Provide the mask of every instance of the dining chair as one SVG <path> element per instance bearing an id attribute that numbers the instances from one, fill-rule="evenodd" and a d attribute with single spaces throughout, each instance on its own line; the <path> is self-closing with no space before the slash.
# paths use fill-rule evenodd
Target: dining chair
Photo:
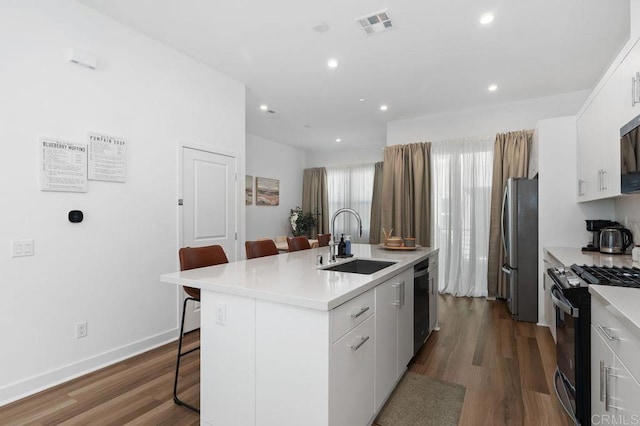
<path id="1" fill-rule="evenodd" d="M 179 258 L 181 271 L 227 263 L 228 259 L 223 249 L 220 245 L 211 245 L 213 246 L 195 247 L 186 247 L 179 250 Z M 195 412 L 200 413 L 199 409 L 179 399 L 177 393 L 180 362 L 182 357 L 201 348 L 199 346 L 182 353 L 182 348 L 184 332 L 185 314 L 188 301 L 200 302 L 200 289 L 183 286 L 184 291 L 189 295 L 185 299 L 183 305 L 178 351 L 174 381 L 173 398 L 175 404 L 183 406 Z"/>
<path id="2" fill-rule="evenodd" d="M 310 249 L 311 246 L 307 238 L 303 236 L 297 236 L 299 237 L 287 238 L 287 242 L 289 250 L 289 252 L 293 252 L 303 250 Z"/>
<path id="3" fill-rule="evenodd" d="M 273 240 L 269 239 L 264 240 L 250 241 L 246 241 L 245 244 L 247 259 L 250 259 L 280 254 Z"/>
<path id="4" fill-rule="evenodd" d="M 331 239 L 331 234 L 329 233 L 325 234 L 318 234 L 317 238 L 318 240 L 318 245 L 319 247 L 323 247 L 328 246 Z"/>

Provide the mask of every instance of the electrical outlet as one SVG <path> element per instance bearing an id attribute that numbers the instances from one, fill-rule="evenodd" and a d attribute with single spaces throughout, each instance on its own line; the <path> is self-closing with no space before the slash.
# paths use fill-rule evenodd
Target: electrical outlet
<path id="1" fill-rule="evenodd" d="M 12 257 L 16 257 L 33 256 L 34 252 L 34 241 L 31 239 L 27 240 L 12 240 Z"/>
<path id="2" fill-rule="evenodd" d="M 226 326 L 226 304 L 222 303 L 217 303 L 216 306 L 216 323 L 221 325 Z"/>
<path id="3" fill-rule="evenodd" d="M 78 322 L 76 325 L 76 338 L 82 338 L 87 336 L 87 322 L 85 321 L 81 321 L 83 322 Z"/>

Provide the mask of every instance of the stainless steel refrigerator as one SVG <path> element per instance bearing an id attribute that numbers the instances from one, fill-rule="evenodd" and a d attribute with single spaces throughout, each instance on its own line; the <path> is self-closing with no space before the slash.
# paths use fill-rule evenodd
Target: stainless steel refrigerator
<path id="1" fill-rule="evenodd" d="M 521 321 L 538 322 L 538 179 L 509 178 L 503 196 L 501 226 L 503 247 L 505 255 L 505 262 L 502 269 L 506 275 L 506 280 L 508 284 L 508 307 L 513 319 Z"/>

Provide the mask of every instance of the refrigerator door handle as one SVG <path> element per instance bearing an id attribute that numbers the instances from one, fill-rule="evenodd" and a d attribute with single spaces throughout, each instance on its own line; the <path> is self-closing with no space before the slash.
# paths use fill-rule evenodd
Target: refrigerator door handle
<path id="1" fill-rule="evenodd" d="M 507 187 L 505 187 L 503 193 L 502 203 L 501 214 L 501 221 L 500 225 L 501 229 L 501 238 L 505 256 L 507 255 L 507 249 L 505 233 L 505 210 L 507 198 Z"/>
<path id="2" fill-rule="evenodd" d="M 513 269 L 506 265 L 503 265 L 502 267 L 502 271 L 507 274 L 511 276 L 512 270 Z"/>

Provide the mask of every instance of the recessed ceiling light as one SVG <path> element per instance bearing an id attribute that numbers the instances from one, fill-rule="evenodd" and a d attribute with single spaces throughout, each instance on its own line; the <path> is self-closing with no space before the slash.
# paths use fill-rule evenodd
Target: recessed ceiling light
<path id="1" fill-rule="evenodd" d="M 360 102 L 364 102 L 365 100 L 365 98 L 359 98 L 358 101 Z"/>
<path id="2" fill-rule="evenodd" d="M 388 106 L 386 105 L 381 105 L 380 108 L 381 111 L 386 111 L 388 110 Z"/>
<path id="3" fill-rule="evenodd" d="M 338 137 L 335 141 L 338 143 L 342 142 L 341 141 L 340 137 L 339 139 Z"/>
<path id="4" fill-rule="evenodd" d="M 484 13 L 480 18 L 479 22 L 484 25 L 487 25 L 494 21 L 494 15 L 491 13 Z"/>
<path id="5" fill-rule="evenodd" d="M 499 87 L 495 84 L 491 84 L 488 88 L 489 91 L 493 92 L 497 90 L 498 88 Z"/>
<path id="6" fill-rule="evenodd" d="M 265 111 L 269 110 L 268 109 L 268 106 L 264 104 L 262 105 L 260 105 L 260 110 Z"/>
<path id="7" fill-rule="evenodd" d="M 338 65 L 338 61 L 335 59 L 329 59 L 327 65 L 331 68 L 336 68 Z"/>

